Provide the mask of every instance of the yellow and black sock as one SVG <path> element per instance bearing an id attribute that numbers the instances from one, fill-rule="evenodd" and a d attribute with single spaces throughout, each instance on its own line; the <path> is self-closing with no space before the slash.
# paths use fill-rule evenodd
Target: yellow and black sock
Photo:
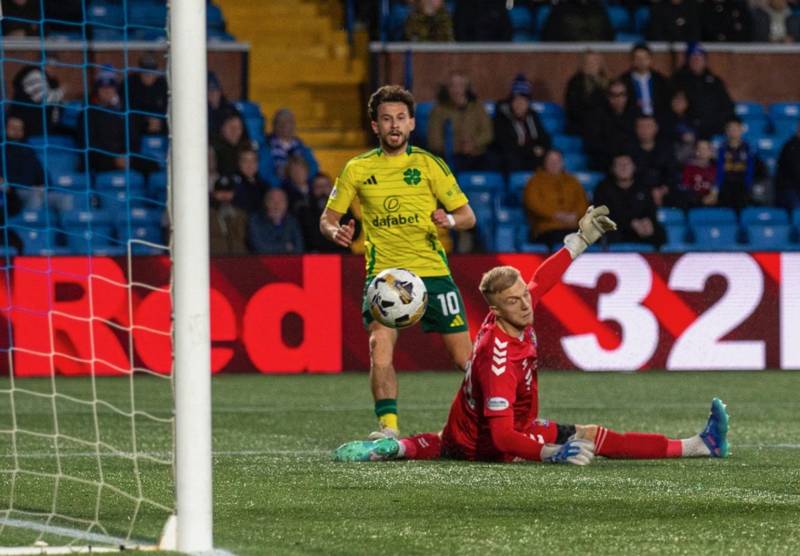
<path id="1" fill-rule="evenodd" d="M 375 413 L 377 417 L 381 428 L 390 428 L 395 431 L 399 431 L 398 420 L 397 399 L 381 399 L 375 401 Z"/>

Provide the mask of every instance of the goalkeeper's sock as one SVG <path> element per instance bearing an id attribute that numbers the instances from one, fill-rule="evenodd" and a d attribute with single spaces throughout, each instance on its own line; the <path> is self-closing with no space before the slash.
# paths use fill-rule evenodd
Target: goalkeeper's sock
<path id="1" fill-rule="evenodd" d="M 711 455 L 711 453 L 708 447 L 702 439 L 699 434 L 697 434 L 689 438 L 680 440 L 682 451 L 681 457 L 707 457 Z"/>
<path id="2" fill-rule="evenodd" d="M 599 426 L 595 441 L 595 454 L 609 458 L 624 459 L 657 459 L 683 456 L 681 441 L 670 439 L 663 435 L 633 432 L 620 433 Z"/>
<path id="3" fill-rule="evenodd" d="M 398 420 L 397 399 L 381 399 L 375 401 L 375 413 L 378 418 L 379 424 L 381 429 L 388 428 L 396 432 L 399 431 Z"/>
<path id="4" fill-rule="evenodd" d="M 423 433 L 406 438 L 400 439 L 400 449 L 397 456 L 406 459 L 427 460 L 440 458 L 441 452 L 441 439 L 438 433 Z"/>

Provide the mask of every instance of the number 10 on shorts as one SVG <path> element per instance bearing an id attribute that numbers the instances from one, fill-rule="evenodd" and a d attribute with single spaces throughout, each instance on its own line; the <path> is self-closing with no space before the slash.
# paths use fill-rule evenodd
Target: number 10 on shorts
<path id="1" fill-rule="evenodd" d="M 438 294 L 436 296 L 441 308 L 442 314 L 446 316 L 451 316 L 459 314 L 460 310 L 458 297 L 455 291 L 450 291 L 450 292 Z"/>

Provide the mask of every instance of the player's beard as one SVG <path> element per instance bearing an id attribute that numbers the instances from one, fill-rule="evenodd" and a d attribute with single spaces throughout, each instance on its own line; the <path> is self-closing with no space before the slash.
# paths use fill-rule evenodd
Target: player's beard
<path id="1" fill-rule="evenodd" d="M 410 134 L 406 134 L 402 132 L 397 132 L 401 137 L 395 138 L 389 133 L 380 136 L 381 149 L 385 152 L 391 154 L 396 154 L 406 150 L 409 140 Z"/>

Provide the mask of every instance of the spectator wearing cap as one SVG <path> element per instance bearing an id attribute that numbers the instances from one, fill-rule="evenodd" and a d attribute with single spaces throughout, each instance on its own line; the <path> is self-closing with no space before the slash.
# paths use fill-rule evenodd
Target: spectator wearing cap
<path id="1" fill-rule="evenodd" d="M 119 90 L 119 83 L 116 73 L 109 69 L 104 69 L 98 73 L 94 83 L 90 100 L 90 104 L 84 112 L 87 125 L 87 135 L 85 139 L 85 146 L 90 149 L 89 156 L 89 169 L 94 172 L 100 172 L 124 170 L 128 164 L 128 153 L 135 150 L 129 142 L 128 130 L 126 124 L 126 117 L 122 100 Z M 83 129 L 79 124 L 79 133 Z"/>
<path id="2" fill-rule="evenodd" d="M 430 114 L 427 143 L 431 151 L 446 158 L 457 171 L 470 170 L 481 170 L 487 166 L 487 151 L 493 139 L 492 121 L 481 102 L 477 98 L 466 75 L 460 72 L 452 72 L 449 77 L 447 83 L 440 87 L 437 100 Z M 452 143 L 452 157 L 445 147 Z M 450 134 L 446 133 L 446 128 L 450 129 Z"/>
<path id="3" fill-rule="evenodd" d="M 144 55 L 139 59 L 138 68 L 130 73 L 127 80 L 128 102 L 131 110 L 148 113 L 146 114 L 134 114 L 134 123 L 141 134 L 166 134 L 167 130 L 166 122 L 167 102 L 167 83 L 163 72 L 159 71 L 158 61 L 154 55 L 149 53 Z"/>
<path id="4" fill-rule="evenodd" d="M 596 170 L 604 170 L 608 168 L 613 157 L 620 152 L 630 152 L 636 144 L 634 129 L 637 112 L 635 107 L 628 103 L 628 93 L 625 85 L 622 81 L 614 80 L 609 85 L 604 105 L 594 111 L 589 120 L 592 123 L 584 128 L 584 140 L 585 148 L 590 158 L 590 166 Z"/>
<path id="5" fill-rule="evenodd" d="M 210 255 L 239 255 L 248 253 L 246 242 L 248 221 L 247 214 L 233 203 L 234 195 L 234 183 L 227 177 L 220 177 L 214 185 L 210 200 L 209 215 L 210 237 Z"/>
<path id="6" fill-rule="evenodd" d="M 287 108 L 281 108 L 274 113 L 272 124 L 272 132 L 266 137 L 267 163 L 262 171 L 262 177 L 272 185 L 280 185 L 286 177 L 286 167 L 289 160 L 292 156 L 301 156 L 306 162 L 312 175 L 318 171 L 319 166 L 310 148 L 297 136 L 295 115 Z"/>
<path id="7" fill-rule="evenodd" d="M 220 80 L 214 72 L 208 72 L 207 77 L 208 119 L 209 135 L 210 140 L 218 136 L 224 120 L 231 114 L 241 115 L 234 105 L 226 98 Z"/>
<path id="8" fill-rule="evenodd" d="M 605 103 L 609 80 L 603 56 L 598 52 L 587 51 L 583 55 L 580 68 L 568 81 L 565 94 L 566 130 L 569 134 L 581 135 L 586 127 L 592 124 L 590 118 L 593 112 L 602 107 Z"/>
<path id="9" fill-rule="evenodd" d="M 789 43 L 800 42 L 800 16 L 793 14 L 787 0 L 755 0 L 753 8 L 753 38 L 755 42 Z"/>
<path id="10" fill-rule="evenodd" d="M 615 34 L 604 2 L 600 0 L 561 0 L 554 5 L 543 27 L 542 36 L 542 41 L 575 42 L 606 42 L 613 41 Z"/>
<path id="11" fill-rule="evenodd" d="M 47 52 L 47 62 L 43 65 L 27 65 L 20 69 L 14 76 L 12 83 L 12 98 L 10 103 L 9 114 L 18 117 L 23 120 L 25 129 L 28 136 L 44 135 L 45 125 L 49 131 L 54 131 L 58 122 L 60 111 L 57 106 L 64 98 L 65 90 L 55 73 L 57 57 L 53 52 Z"/>
<path id="12" fill-rule="evenodd" d="M 531 233 L 531 241 L 545 243 L 550 246 L 561 243 L 565 235 L 572 232 L 577 226 L 578 218 L 584 214 L 588 205 L 585 191 L 576 178 L 565 171 L 562 154 L 556 150 L 550 150 L 545 154 L 542 166 L 527 182 L 523 196 L 523 204 L 528 214 Z"/>
<path id="13" fill-rule="evenodd" d="M 644 115 L 653 116 L 659 121 L 668 113 L 671 94 L 671 87 L 667 78 L 661 73 L 653 68 L 652 51 L 646 43 L 637 43 L 631 50 L 631 64 L 629 69 L 618 78 L 626 85 L 628 97 L 628 105 L 636 109 Z"/>
<path id="14" fill-rule="evenodd" d="M 782 206 L 790 210 L 800 208 L 800 123 L 799 121 L 795 134 L 783 145 L 779 157 L 776 170 L 775 185 L 777 201 Z"/>
<path id="15" fill-rule="evenodd" d="M 687 116 L 700 137 L 710 137 L 716 134 L 722 133 L 726 122 L 734 115 L 734 104 L 723 81 L 709 69 L 706 50 L 698 43 L 690 43 L 686 49 L 684 65 L 673 74 L 672 79 L 673 88 L 685 91 L 689 105 Z"/>
<path id="16" fill-rule="evenodd" d="M 250 216 L 248 227 L 248 236 L 251 249 L 256 253 L 265 254 L 281 254 L 302 253 L 304 249 L 304 243 L 300 227 L 295 217 L 288 212 L 288 198 L 285 192 L 279 188 L 271 188 L 264 196 L 263 208 L 258 212 Z"/>
<path id="17" fill-rule="evenodd" d="M 508 98 L 497 105 L 494 120 L 494 131 L 495 149 L 505 171 L 533 170 L 540 165 L 546 151 L 550 148 L 551 139 L 537 114 L 531 107 L 532 85 L 523 74 L 519 74 L 513 80 Z"/>
<path id="18" fill-rule="evenodd" d="M 407 40 L 414 42 L 450 42 L 454 41 L 453 21 L 450 13 L 443 0 L 415 0 L 405 25 L 405 35 Z"/>
<path id="19" fill-rule="evenodd" d="M 650 9 L 651 13 L 650 20 L 646 32 L 646 38 L 651 41 L 668 42 L 684 42 L 699 41 L 701 36 L 701 30 L 700 11 L 696 0 L 668 0 L 654 3 Z"/>

